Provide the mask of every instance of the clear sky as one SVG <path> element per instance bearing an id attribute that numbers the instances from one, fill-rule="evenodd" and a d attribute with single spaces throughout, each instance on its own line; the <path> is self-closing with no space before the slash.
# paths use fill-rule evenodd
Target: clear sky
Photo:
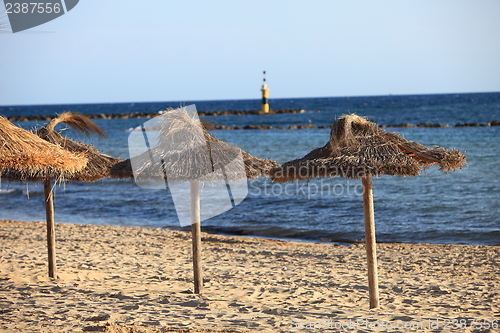
<path id="1" fill-rule="evenodd" d="M 0 1 L 0 22 L 4 22 L 4 31 L 0 36 L 0 105 L 162 101 L 180 101 L 260 98 L 262 71 L 266 69 L 271 98 L 479 92 L 500 91 L 500 1 L 474 0 L 358 1 L 232 0 L 225 1 L 119 0 L 81 0 L 73 10 L 55 20 L 25 31 L 13 34 L 5 28 L 7 20 L 3 1 Z"/>

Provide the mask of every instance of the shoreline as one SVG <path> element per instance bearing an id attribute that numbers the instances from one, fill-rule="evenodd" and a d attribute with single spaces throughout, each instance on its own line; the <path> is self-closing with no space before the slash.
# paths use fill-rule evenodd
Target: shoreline
<path id="1" fill-rule="evenodd" d="M 341 240 L 323 241 L 315 239 L 302 238 L 298 237 L 274 236 L 269 236 L 254 234 L 242 234 L 226 232 L 219 232 L 204 228 L 202 224 L 201 230 L 204 234 L 216 236 L 228 237 L 246 239 L 252 239 L 266 241 L 275 241 L 289 243 L 312 244 L 318 244 L 334 246 L 364 246 L 365 242 L 364 236 L 361 238 L 354 240 Z M 136 228 L 148 230 L 161 230 L 167 232 L 178 232 L 190 235 L 191 230 L 190 227 L 157 227 L 142 225 L 123 225 L 101 224 L 78 223 L 72 222 L 55 222 L 56 225 L 72 225 L 104 227 L 112 227 L 129 229 L 132 228 Z M 500 247 L 500 244 L 472 244 L 450 243 L 429 243 L 407 242 L 380 241 L 377 239 L 376 244 L 409 245 L 417 245 L 456 246 L 485 246 Z M 3 223 L 40 223 L 45 224 L 45 221 L 0 219 L 0 225 Z"/>
<path id="2" fill-rule="evenodd" d="M 0 332 L 25 331 L 54 332 L 80 332 L 85 331 L 116 332 L 296 332 L 297 327 L 320 323 L 365 320 L 370 322 L 403 323 L 422 323 L 424 332 L 442 331 L 445 320 L 472 318 L 490 320 L 500 319 L 500 289 L 498 285 L 500 246 L 410 244 L 402 243 L 377 243 L 381 308 L 369 310 L 364 244 L 344 246 L 224 236 L 202 233 L 202 265 L 204 273 L 204 289 L 201 295 L 192 294 L 191 236 L 184 232 L 153 229 L 71 224 L 56 224 L 56 252 L 59 280 L 49 279 L 47 275 L 47 254 L 44 222 L 0 221 L 0 255 L 4 258 L 0 265 Z M 440 326 L 438 331 L 428 323 L 437 319 Z M 478 330 L 470 325 L 460 332 L 472 332 Z M 358 328 L 358 332 L 373 332 L 371 328 Z"/>

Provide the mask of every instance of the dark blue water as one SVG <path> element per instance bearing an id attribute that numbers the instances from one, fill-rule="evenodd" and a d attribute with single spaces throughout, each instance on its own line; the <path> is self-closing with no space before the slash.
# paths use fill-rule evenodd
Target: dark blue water
<path id="1" fill-rule="evenodd" d="M 500 159 L 497 146 L 500 139 L 500 126 L 484 127 L 453 127 L 457 122 L 484 123 L 500 118 L 500 93 L 477 94 L 279 99 L 270 101 L 271 108 L 289 108 L 306 110 L 300 114 L 255 115 L 204 117 L 220 124 L 228 125 L 265 124 L 276 126 L 286 126 L 312 123 L 318 126 L 329 125 L 340 115 L 348 113 L 363 115 L 380 124 L 408 123 L 417 124 L 424 122 L 450 124 L 449 128 L 390 128 L 409 139 L 428 145 L 459 149 L 467 154 L 467 163 L 463 170 L 446 174 L 432 166 L 420 176 L 407 178 L 384 176 L 373 180 L 377 237 L 378 242 L 437 243 L 500 245 Z M 234 209 L 201 223 L 204 231 L 219 233 L 314 241 L 348 243 L 364 239 L 363 214 L 360 181 L 336 178 L 278 185 L 264 178 L 249 182 L 249 196 Z M 56 222 L 178 228 L 179 224 L 169 191 L 140 189 L 134 182 L 106 179 L 92 183 L 72 183 L 56 187 Z M 258 157 L 275 159 L 281 162 L 303 156 L 311 150 L 325 144 L 329 135 L 329 129 L 304 129 L 300 130 L 247 130 L 213 131 L 218 138 L 236 145 Z M 0 106 L 0 114 L 7 116 L 44 114 L 53 115 L 67 110 L 91 114 L 110 113 L 155 112 L 168 107 L 179 107 L 180 102 L 148 103 L 23 106 Z M 43 185 L 29 184 L 29 200 L 26 196 L 26 184 L 14 183 L 9 184 L 4 181 L 1 188 L 17 189 L 13 194 L 1 195 L 0 219 L 44 220 Z M 147 119 L 97 119 L 96 123 L 106 131 L 108 139 L 86 139 L 104 152 L 116 157 L 128 158 L 127 140 L 130 129 L 139 125 Z M 260 108 L 260 100 L 229 100 L 225 101 L 182 101 L 183 106 L 195 103 L 199 111 L 230 110 L 251 110 Z M 44 125 L 44 122 L 22 122 L 17 124 L 26 128 Z M 64 135 L 78 139 L 84 139 L 68 129 Z"/>

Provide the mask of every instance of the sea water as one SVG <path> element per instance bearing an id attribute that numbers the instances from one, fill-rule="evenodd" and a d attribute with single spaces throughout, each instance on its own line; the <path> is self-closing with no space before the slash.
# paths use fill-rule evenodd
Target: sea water
<path id="1" fill-rule="evenodd" d="M 377 242 L 390 242 L 500 245 L 500 160 L 498 149 L 500 126 L 454 127 L 456 123 L 486 123 L 500 118 L 500 93 L 476 94 L 270 99 L 271 109 L 289 108 L 304 110 L 297 114 L 213 116 L 201 117 L 223 125 L 238 126 L 267 124 L 274 126 L 307 125 L 328 126 L 342 114 L 356 113 L 380 124 L 412 123 L 442 123 L 451 127 L 386 128 L 425 145 L 460 149 L 467 157 L 467 163 L 461 171 L 444 173 L 436 166 L 429 167 L 421 175 L 414 177 L 381 176 L 373 179 Z M 249 194 L 243 202 L 228 212 L 202 222 L 202 229 L 207 232 L 317 242 L 350 243 L 362 241 L 364 237 L 363 210 L 360 181 L 340 178 L 311 180 L 280 185 L 263 178 L 249 182 Z M 58 223 L 82 223 L 176 229 L 180 227 L 169 190 L 149 190 L 138 188 L 132 180 L 105 179 L 94 182 L 73 182 L 55 187 L 55 218 Z M 211 132 L 218 138 L 237 146 L 255 156 L 283 162 L 303 156 L 313 149 L 324 145 L 329 137 L 329 128 L 293 130 L 220 130 Z M 0 106 L 0 114 L 5 116 L 22 115 L 54 115 L 67 110 L 89 114 L 149 112 L 196 103 L 198 111 L 233 110 L 254 110 L 260 107 L 260 100 L 227 100 L 223 101 L 197 101 L 66 105 Z M 2 187 L 16 190 L 8 194 L 0 194 L 0 219 L 44 221 L 43 185 L 35 183 L 24 184 L 4 181 Z M 107 139 L 86 139 L 71 130 L 64 130 L 64 135 L 93 144 L 97 148 L 114 157 L 129 158 L 127 140 L 131 130 L 149 119 L 98 119 L 94 121 L 108 134 Z M 47 123 L 28 121 L 15 124 L 30 129 Z"/>

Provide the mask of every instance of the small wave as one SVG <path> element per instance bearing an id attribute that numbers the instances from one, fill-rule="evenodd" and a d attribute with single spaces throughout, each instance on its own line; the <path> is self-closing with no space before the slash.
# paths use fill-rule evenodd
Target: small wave
<path id="1" fill-rule="evenodd" d="M 17 192 L 21 192 L 16 189 L 0 189 L 0 195 L 11 195 L 16 193 Z"/>

